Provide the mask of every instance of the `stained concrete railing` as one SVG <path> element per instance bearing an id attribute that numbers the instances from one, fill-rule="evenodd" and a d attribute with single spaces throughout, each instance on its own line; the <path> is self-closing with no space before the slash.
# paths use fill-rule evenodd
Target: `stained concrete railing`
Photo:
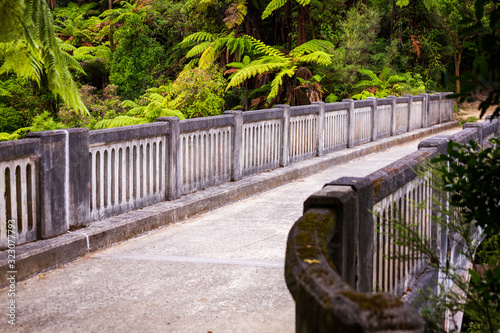
<path id="1" fill-rule="evenodd" d="M 175 200 L 181 196 L 260 172 L 284 166 L 328 153 L 415 129 L 428 126 L 428 119 L 446 122 L 452 119 L 452 101 L 444 99 L 447 94 L 395 97 L 357 101 L 349 100 L 328 104 L 319 102 L 306 106 L 277 105 L 274 109 L 244 112 L 240 111 L 227 111 L 221 116 L 184 120 L 180 121 L 176 118 L 159 118 L 156 123 L 87 132 L 85 128 L 29 133 L 27 139 L 0 144 L 0 184 L 6 184 L 0 200 L 0 224 L 4 229 L 8 220 L 15 219 L 18 226 L 17 244 L 56 236 L 99 220 L 166 200 Z M 3 228 L 0 248 L 5 249 L 7 245 Z"/>
<path id="2" fill-rule="evenodd" d="M 477 124 L 467 123 L 462 131 L 450 136 L 437 136 L 420 143 L 419 150 L 365 177 L 345 177 L 328 184 L 320 191 L 309 197 L 304 204 L 304 214 L 291 229 L 288 239 L 285 266 L 285 274 L 288 287 L 296 303 L 296 332 L 356 331 L 363 332 L 382 331 L 423 332 L 423 324 L 415 309 L 405 305 L 387 294 L 375 294 L 371 291 L 380 291 L 399 296 L 405 293 L 407 302 L 413 303 L 419 290 L 441 279 L 436 270 L 425 273 L 426 263 L 420 255 L 396 244 L 387 232 L 378 233 L 376 229 L 391 230 L 391 214 L 402 214 L 409 225 L 418 225 L 415 230 L 431 239 L 431 245 L 440 255 L 441 260 L 460 267 L 465 265 L 458 249 L 463 245 L 436 224 L 430 217 L 440 214 L 432 201 L 433 191 L 428 182 L 417 177 L 417 171 L 424 161 L 445 152 L 448 141 L 465 143 L 476 139 L 483 147 L 488 145 L 487 140 L 493 136 L 500 137 L 500 123 L 497 119 Z M 395 253 L 409 255 L 410 260 L 388 259 Z M 414 205 L 421 205 L 425 202 L 429 206 L 424 210 L 417 210 Z"/>
<path id="3" fill-rule="evenodd" d="M 167 126 L 161 123 L 143 125 L 132 128 L 119 128 L 111 130 L 98 130 L 89 132 L 90 203 L 90 220 L 94 221 L 159 202 L 164 200 L 166 187 L 165 181 L 166 177 L 164 173 L 166 161 L 168 135 Z"/>

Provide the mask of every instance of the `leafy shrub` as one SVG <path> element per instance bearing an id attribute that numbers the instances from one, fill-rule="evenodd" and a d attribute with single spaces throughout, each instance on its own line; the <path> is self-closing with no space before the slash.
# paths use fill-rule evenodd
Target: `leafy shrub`
<path id="1" fill-rule="evenodd" d="M 149 36 L 150 32 L 149 29 L 138 15 L 129 15 L 126 20 L 124 25 L 115 33 L 115 37 L 118 42 L 112 61 L 110 79 L 111 83 L 117 85 L 122 96 L 129 99 L 137 98 L 147 87 L 153 83 L 153 74 L 162 61 L 163 49 L 157 41 Z"/>
<path id="2" fill-rule="evenodd" d="M 16 130 L 25 126 L 25 121 L 21 113 L 11 107 L 5 107 L 0 105 L 0 132 L 13 132 Z"/>
<path id="3" fill-rule="evenodd" d="M 223 110 L 225 104 L 224 99 L 224 90 L 227 82 L 224 78 L 221 70 L 214 66 L 207 69 L 197 68 L 194 69 L 188 68 L 183 71 L 174 82 L 172 86 L 172 92 L 176 95 L 184 94 L 184 97 L 178 109 L 189 118 L 196 117 L 202 117 L 215 115 L 219 115 Z"/>
<path id="4" fill-rule="evenodd" d="M 48 131 L 51 130 L 64 129 L 69 127 L 70 126 L 55 121 L 50 115 L 50 113 L 46 111 L 39 115 L 33 118 L 33 121 L 30 132 Z"/>
<path id="5" fill-rule="evenodd" d="M 58 113 L 59 121 L 69 127 L 86 127 L 90 129 L 93 129 L 96 123 L 102 119 L 112 119 L 123 114 L 124 110 L 121 106 L 121 103 L 117 94 L 117 87 L 113 85 L 109 85 L 104 88 L 101 94 L 97 93 L 96 88 L 88 85 L 84 85 L 80 88 L 79 92 L 85 105 L 89 111 L 89 116 L 83 115 L 65 106 L 61 107 Z"/>

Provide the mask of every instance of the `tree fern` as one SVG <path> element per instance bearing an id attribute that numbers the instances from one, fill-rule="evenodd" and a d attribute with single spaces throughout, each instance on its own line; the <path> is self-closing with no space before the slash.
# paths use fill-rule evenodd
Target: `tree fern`
<path id="1" fill-rule="evenodd" d="M 44 0 L 20 0 L 16 1 L 0 0 L 0 10 L 3 18 L 0 22 L 0 42 L 7 43 L 21 39 L 25 40 L 26 52 L 25 58 L 29 58 L 29 63 L 33 69 L 27 73 L 25 65 L 14 66 L 10 69 L 19 75 L 28 74 L 28 78 L 33 79 L 41 85 L 40 69 L 45 76 L 48 88 L 68 105 L 73 108 L 84 113 L 89 113 L 81 100 L 75 83 L 68 68 L 71 63 L 60 47 L 58 40 L 55 35 L 54 27 L 50 9 Z M 12 55 L 3 58 L 7 61 Z"/>
<path id="2" fill-rule="evenodd" d="M 290 51 L 288 55 L 249 36 L 245 36 L 262 55 L 259 59 L 255 60 L 244 66 L 237 64 L 228 64 L 240 69 L 236 71 L 231 71 L 230 81 L 226 89 L 240 85 L 246 80 L 255 76 L 277 72 L 271 84 L 271 90 L 267 99 L 273 99 L 279 94 L 280 88 L 283 84 L 283 78 L 286 76 L 293 78 L 302 63 L 313 63 L 319 65 L 331 65 L 331 56 L 319 49 L 332 46 L 331 44 L 313 40 L 298 47 Z"/>

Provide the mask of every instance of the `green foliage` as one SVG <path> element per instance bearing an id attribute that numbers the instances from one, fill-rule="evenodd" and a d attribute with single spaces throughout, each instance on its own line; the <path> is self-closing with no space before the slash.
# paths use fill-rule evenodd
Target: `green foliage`
<path id="1" fill-rule="evenodd" d="M 54 120 L 55 119 L 51 116 L 49 112 L 44 112 L 39 115 L 33 118 L 33 122 L 31 126 L 30 132 L 48 131 L 52 130 L 63 129 L 70 127 Z"/>
<path id="2" fill-rule="evenodd" d="M 343 98 L 350 98 L 353 92 L 353 87 L 359 79 L 357 72 L 363 68 L 369 68 L 372 64 L 380 62 L 382 67 L 389 67 L 393 50 L 390 46 L 386 50 L 380 51 L 376 48 L 377 36 L 380 30 L 380 26 L 381 12 L 376 8 L 360 6 L 359 8 L 353 7 L 348 10 L 336 30 L 325 30 L 325 38 L 331 42 L 337 44 L 336 48 L 327 49 L 332 59 L 331 65 L 322 73 L 325 77 L 324 84 L 327 90 L 336 95 L 339 100 Z"/>
<path id="3" fill-rule="evenodd" d="M 480 117 L 483 117 L 490 106 L 496 106 L 493 115 L 497 117 L 500 116 L 500 67 L 497 60 L 500 59 L 500 25 L 499 21 L 500 13 L 500 0 L 478 0 L 474 2 L 474 12 L 471 16 L 467 17 L 461 22 L 463 29 L 460 35 L 478 34 L 476 41 L 469 43 L 468 48 L 472 55 L 473 59 L 473 68 L 471 72 L 461 76 L 460 81 L 465 85 L 462 91 L 458 96 L 463 100 L 468 97 L 479 99 L 477 92 L 482 90 L 488 93 L 486 97 L 483 101 L 482 99 L 479 107 L 481 111 Z"/>
<path id="4" fill-rule="evenodd" d="M 68 127 L 86 127 L 91 130 L 99 120 L 108 119 L 112 119 L 123 114 L 124 110 L 121 106 L 120 98 L 117 94 L 117 87 L 113 85 L 109 85 L 104 88 L 100 94 L 96 90 L 96 88 L 88 85 L 83 85 L 79 91 L 83 101 L 89 111 L 90 115 L 82 115 L 67 107 L 61 107 L 57 115 L 60 122 Z"/>
<path id="5" fill-rule="evenodd" d="M 11 107 L 5 107 L 0 104 L 0 132 L 12 132 L 20 128 L 25 127 L 25 121 L 21 114 L 16 110 Z"/>
<path id="6" fill-rule="evenodd" d="M 226 16 L 223 20 L 229 30 L 243 23 L 244 19 L 247 14 L 247 0 L 239 0 L 232 3 L 226 12 Z"/>
<path id="7" fill-rule="evenodd" d="M 96 123 L 94 127 L 94 129 L 101 129 L 118 127 L 134 125 L 148 123 L 148 120 L 144 118 L 140 118 L 127 116 L 119 116 L 117 117 L 112 119 L 108 119 L 102 120 Z"/>
<path id="8" fill-rule="evenodd" d="M 280 89 L 283 85 L 285 76 L 289 78 L 293 77 L 301 65 L 308 63 L 325 66 L 331 64 L 331 56 L 325 52 L 325 48 L 332 45 L 325 41 L 311 40 L 291 50 L 289 54 L 284 53 L 271 46 L 267 45 L 260 41 L 250 36 L 245 36 L 251 41 L 252 45 L 262 56 L 258 59 L 251 62 L 240 69 L 232 75 L 226 90 L 232 87 L 238 86 L 250 78 L 267 73 L 277 72 L 271 83 L 271 90 L 267 98 L 268 100 L 276 98 L 278 96 Z"/>
<path id="9" fill-rule="evenodd" d="M 491 148 L 481 149 L 475 141 L 470 141 L 468 145 L 463 145 L 453 142 L 448 143 L 447 154 L 443 154 L 438 158 L 433 161 L 438 162 L 447 162 L 448 166 L 444 165 L 438 169 L 442 174 L 442 180 L 444 184 L 444 191 L 451 193 L 450 204 L 460 208 L 466 222 L 471 223 L 475 222 L 484 229 L 487 234 L 496 234 L 500 233 L 500 225 L 498 218 L 500 215 L 500 186 L 495 186 L 492 184 L 500 184 L 500 145 L 500 139 L 492 139 L 492 143 L 497 145 L 495 149 Z M 490 184 L 494 186 L 478 186 L 478 184 Z"/>
<path id="10" fill-rule="evenodd" d="M 114 54 L 111 69 L 110 79 L 111 83 L 118 86 L 120 94 L 126 98 L 136 98 L 150 86 L 153 82 L 153 76 L 161 61 L 163 54 L 162 49 L 158 42 L 149 36 L 149 29 L 138 15 L 128 15 L 124 25 L 116 32 L 115 37 L 118 41 L 118 45 Z"/>
<path id="11" fill-rule="evenodd" d="M 280 8 L 284 6 L 286 2 L 286 0 L 271 0 L 271 1 L 267 6 L 262 15 L 262 19 L 264 19 L 271 15 L 273 12 Z M 310 0 L 296 0 L 299 5 L 304 6 L 308 5 L 310 2 Z"/>
<path id="12" fill-rule="evenodd" d="M 202 117 L 221 114 L 224 109 L 225 102 L 224 99 L 224 88 L 227 83 L 223 76 L 222 71 L 213 66 L 207 69 L 198 68 L 192 69 L 188 68 L 183 71 L 174 82 L 172 86 L 172 93 L 176 96 L 182 96 L 178 109 L 189 118 L 196 117 Z"/>
<path id="13" fill-rule="evenodd" d="M 352 96 L 353 99 L 364 99 L 367 97 L 385 98 L 389 95 L 395 95 L 399 96 L 407 94 L 417 95 L 425 92 L 425 87 L 419 74 L 414 74 L 410 73 L 390 75 L 391 69 L 386 67 L 382 71 L 379 76 L 378 76 L 370 70 L 363 69 L 359 70 L 359 73 L 369 77 L 369 79 L 360 81 L 354 85 L 354 88 L 362 88 L 367 89 L 360 93 Z"/>
<path id="14" fill-rule="evenodd" d="M 426 332 L 444 332 L 443 325 L 446 310 L 453 315 L 461 311 L 469 321 L 469 331 L 496 333 L 500 328 L 500 228 L 498 221 L 500 206 L 500 192 L 497 186 L 478 186 L 478 184 L 499 184 L 500 178 L 500 139 L 489 140 L 495 147 L 481 150 L 474 141 L 465 146 L 452 142 L 448 144 L 447 154 L 442 154 L 418 172 L 420 177 L 431 186 L 434 195 L 431 202 L 434 210 L 441 213 L 437 216 L 428 217 L 442 229 L 446 230 L 453 243 L 459 242 L 452 257 L 462 256 L 465 261 L 476 264 L 474 269 L 454 266 L 447 255 L 442 257 L 439 249 L 434 246 L 435 240 L 419 233 L 421 225 L 407 221 L 404 213 L 397 211 L 391 212 L 380 233 L 387 235 L 392 239 L 394 244 L 408 249 L 400 251 L 395 246 L 389 258 L 399 260 L 409 260 L 423 256 L 427 261 L 429 269 L 437 269 L 442 276 L 446 277 L 446 284 L 439 284 L 439 293 L 433 294 L 422 291 L 421 296 L 424 302 L 421 313 L 427 323 Z M 429 208 L 425 202 L 407 202 L 415 212 L 414 216 L 425 213 Z M 470 283 L 464 276 L 470 273 Z"/>
<path id="15" fill-rule="evenodd" d="M 60 43 L 56 37 L 50 9 L 44 0 L 22 0 L 16 1 L 0 0 L 0 11 L 4 19 L 0 21 L 0 57 L 3 61 L 0 73 L 12 72 L 35 81 L 40 85 L 46 84 L 49 90 L 59 97 L 68 105 L 83 113 L 87 112 L 77 92 L 76 86 L 69 69 L 81 70 L 78 63 L 67 53 L 61 50 Z"/>
<path id="16" fill-rule="evenodd" d="M 7 141 L 16 140 L 24 137 L 26 133 L 30 131 L 32 129 L 29 127 L 24 127 L 18 129 L 11 134 L 4 132 L 0 132 L 0 142 L 3 141 Z"/>

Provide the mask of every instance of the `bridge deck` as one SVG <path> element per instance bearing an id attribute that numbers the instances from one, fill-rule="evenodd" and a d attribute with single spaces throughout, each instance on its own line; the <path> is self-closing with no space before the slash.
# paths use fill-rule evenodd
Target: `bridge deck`
<path id="1" fill-rule="evenodd" d="M 173 332 L 294 332 L 294 303 L 284 283 L 283 266 L 287 234 L 292 225 L 301 214 L 303 201 L 325 183 L 343 176 L 364 176 L 415 150 L 421 139 L 389 150 L 356 160 L 205 214 L 179 222 L 92 254 L 53 270 L 21 282 L 17 285 L 16 296 L 17 321 L 15 327 L 8 327 L 19 331 L 58 332 L 84 331 L 89 332 L 138 331 Z M 0 308 L 7 309 L 8 288 L 0 289 Z M 5 315 L 0 327 L 5 327 L 7 319 Z"/>

